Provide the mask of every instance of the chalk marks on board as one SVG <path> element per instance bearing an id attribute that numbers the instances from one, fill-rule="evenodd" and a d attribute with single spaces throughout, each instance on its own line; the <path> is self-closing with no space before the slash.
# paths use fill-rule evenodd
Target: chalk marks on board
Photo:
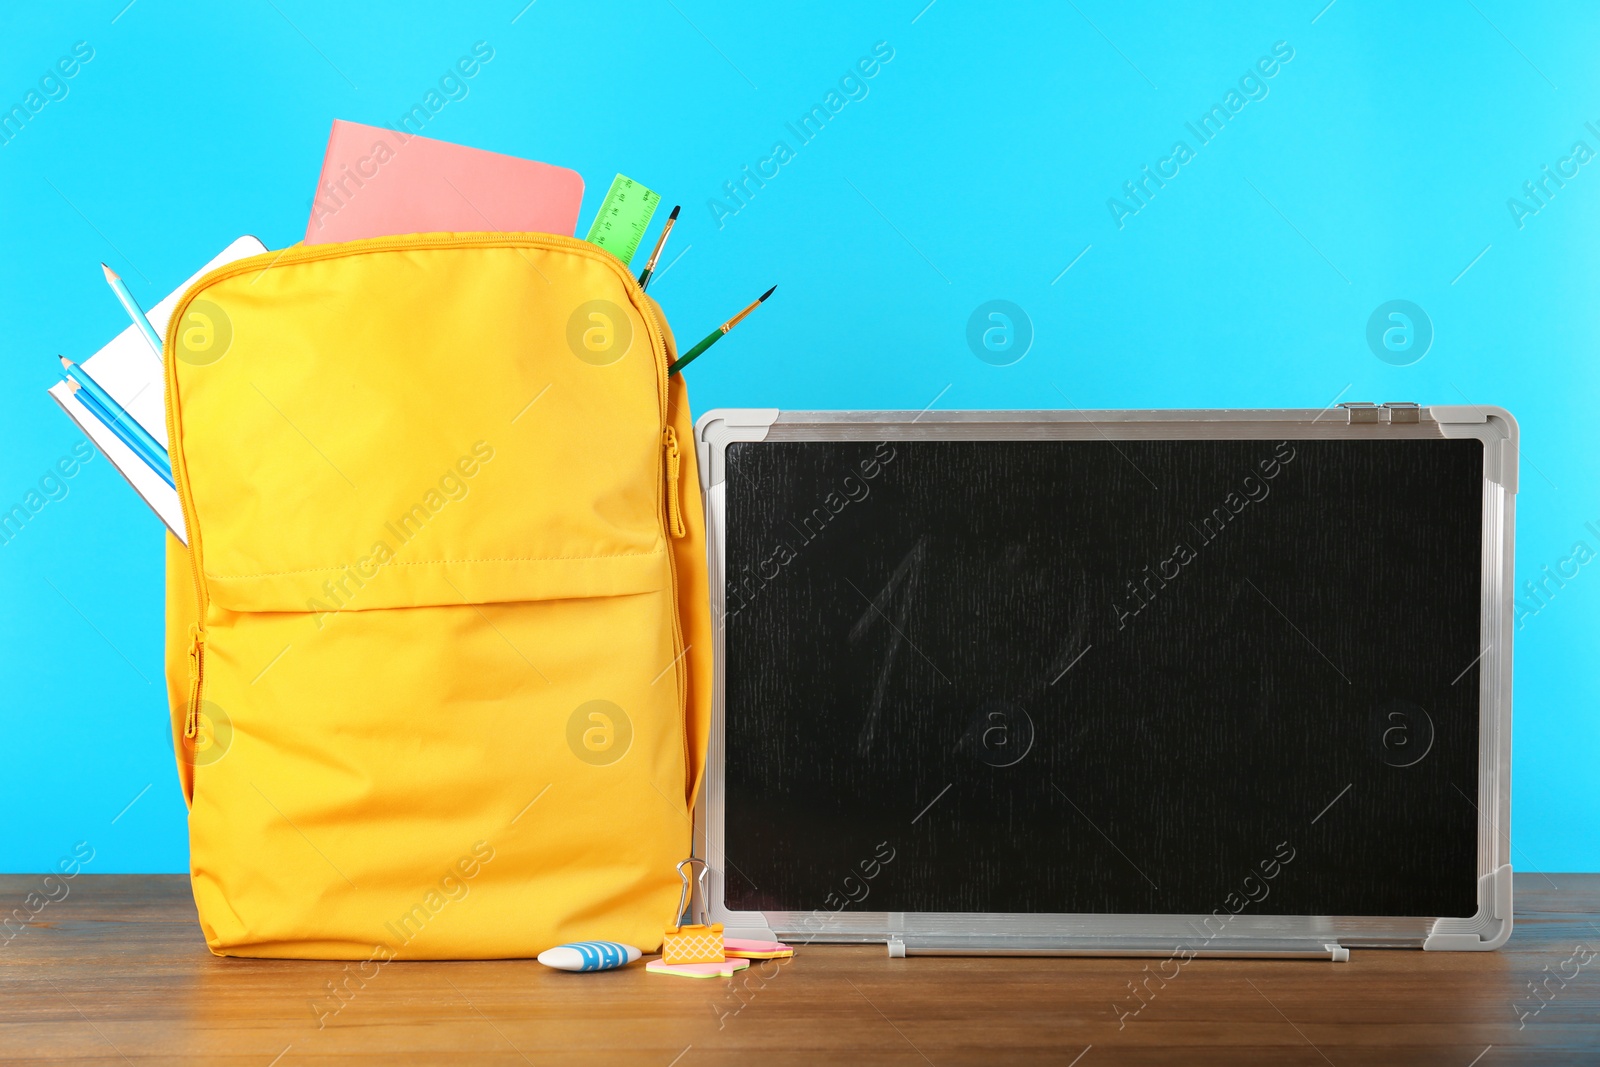
<path id="1" fill-rule="evenodd" d="M 880 619 L 892 632 L 877 680 L 872 700 L 857 740 L 857 755 L 866 755 L 871 749 L 885 696 L 901 644 L 909 645 L 945 682 L 950 680 L 905 633 L 914 599 L 915 601 L 926 537 L 919 539 L 905 555 L 878 594 L 870 598 L 852 581 L 844 579 L 867 604 L 867 609 L 858 619 L 849 632 L 850 643 L 862 641 Z M 891 610 L 895 613 L 893 618 L 887 613 Z"/>

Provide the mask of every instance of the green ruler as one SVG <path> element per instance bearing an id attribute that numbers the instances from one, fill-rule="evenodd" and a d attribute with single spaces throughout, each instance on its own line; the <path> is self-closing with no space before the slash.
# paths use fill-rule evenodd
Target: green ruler
<path id="1" fill-rule="evenodd" d="M 610 187 L 585 239 L 612 253 L 625 265 L 629 264 L 642 239 L 660 199 L 660 195 L 621 174 L 617 174 Z"/>

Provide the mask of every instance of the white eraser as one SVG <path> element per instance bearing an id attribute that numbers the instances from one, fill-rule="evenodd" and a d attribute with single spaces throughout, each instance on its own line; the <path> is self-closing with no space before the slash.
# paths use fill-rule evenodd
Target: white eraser
<path id="1" fill-rule="evenodd" d="M 640 959 L 642 955 L 641 950 L 635 946 L 609 941 L 585 941 L 564 944 L 542 951 L 537 958 L 538 962 L 555 969 L 577 972 L 598 971 L 619 968 Z"/>

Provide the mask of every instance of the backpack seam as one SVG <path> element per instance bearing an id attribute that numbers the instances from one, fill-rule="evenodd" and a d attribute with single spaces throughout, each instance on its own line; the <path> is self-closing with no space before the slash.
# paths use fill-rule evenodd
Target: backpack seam
<path id="1" fill-rule="evenodd" d="M 466 564 L 492 562 L 545 562 L 599 560 L 642 559 L 666 554 L 661 549 L 648 552 L 577 556 L 505 557 L 483 557 L 468 559 L 448 559 L 413 561 L 392 561 L 379 566 L 414 566 Z M 241 574 L 216 574 L 206 571 L 206 578 L 216 580 L 233 580 L 272 577 L 342 570 L 342 566 L 321 566 L 309 568 L 271 572 L 260 572 Z"/>

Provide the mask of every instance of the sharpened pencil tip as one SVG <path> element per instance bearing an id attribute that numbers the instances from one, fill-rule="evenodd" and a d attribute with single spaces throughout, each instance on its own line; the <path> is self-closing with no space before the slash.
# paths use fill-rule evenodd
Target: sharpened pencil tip
<path id="1" fill-rule="evenodd" d="M 673 221 L 678 217 L 681 207 L 682 206 L 674 206 L 669 215 L 668 221 Z"/>
<path id="2" fill-rule="evenodd" d="M 772 287 L 768 289 L 758 300 L 758 302 L 763 302 L 776 290 L 776 284 Z"/>
<path id="3" fill-rule="evenodd" d="M 107 265 L 102 262 L 102 268 L 106 278 L 110 281 L 119 281 L 120 277 Z"/>
<path id="4" fill-rule="evenodd" d="M 73 362 L 63 355 L 58 357 L 63 368 L 69 370 L 74 366 Z"/>

